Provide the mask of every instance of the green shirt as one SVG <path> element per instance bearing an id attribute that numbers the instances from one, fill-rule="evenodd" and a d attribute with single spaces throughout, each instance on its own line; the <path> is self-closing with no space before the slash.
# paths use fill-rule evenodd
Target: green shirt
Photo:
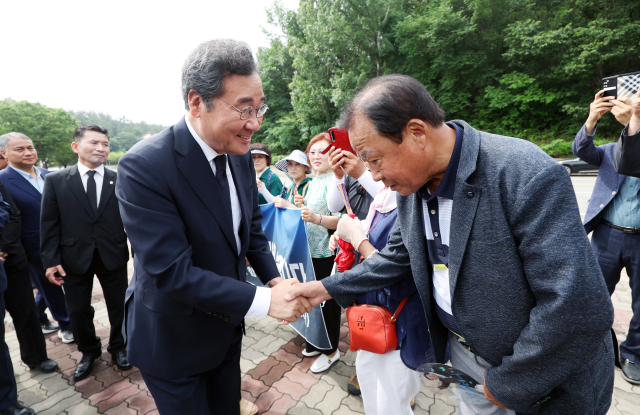
<path id="1" fill-rule="evenodd" d="M 328 189 L 332 182 L 334 172 L 330 171 L 328 173 L 314 177 L 313 181 L 309 184 L 304 204 L 317 214 L 325 216 L 340 216 L 340 213 L 333 214 L 329 211 L 326 200 Z M 325 258 L 334 255 L 329 248 L 329 236 L 328 229 L 321 225 L 317 225 L 307 221 L 307 236 L 310 252 L 312 258 Z"/>
<path id="2" fill-rule="evenodd" d="M 297 190 L 298 194 L 303 195 L 301 196 L 306 196 L 306 195 L 308 191 L 308 183 L 314 179 L 312 178 L 306 178 L 298 185 Z M 286 195 L 285 193 L 284 199 L 290 202 L 295 204 L 294 198 L 294 194 L 292 190 L 294 185 L 291 185 L 287 190 Z"/>
<path id="3" fill-rule="evenodd" d="M 269 192 L 270 193 L 275 196 L 278 196 L 282 190 L 283 185 L 279 177 L 274 173 L 273 173 L 268 166 L 263 172 L 259 179 L 263 182 Z M 263 195 L 259 193 L 259 204 L 266 204 L 267 202 Z"/>

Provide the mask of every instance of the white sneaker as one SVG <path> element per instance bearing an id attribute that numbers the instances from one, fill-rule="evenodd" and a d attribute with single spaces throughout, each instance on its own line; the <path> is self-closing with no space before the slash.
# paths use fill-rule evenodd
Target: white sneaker
<path id="1" fill-rule="evenodd" d="M 302 351 L 303 356 L 308 357 L 313 357 L 318 355 L 320 354 L 322 354 L 318 351 L 307 352 L 306 349 Z"/>
<path id="2" fill-rule="evenodd" d="M 64 344 L 65 343 L 70 343 L 74 342 L 74 338 L 72 330 L 64 330 L 60 329 L 58 332 L 58 336 Z"/>
<path id="3" fill-rule="evenodd" d="M 332 365 L 334 363 L 340 359 L 340 353 L 338 352 L 330 359 L 329 356 L 322 354 L 318 357 L 309 370 L 314 373 L 318 373 L 323 372 L 329 369 Z"/>

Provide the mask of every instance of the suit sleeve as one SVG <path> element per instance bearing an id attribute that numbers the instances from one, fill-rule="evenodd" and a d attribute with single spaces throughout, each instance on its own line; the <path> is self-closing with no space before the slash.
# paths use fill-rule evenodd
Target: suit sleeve
<path id="1" fill-rule="evenodd" d="M 42 263 L 45 269 L 51 267 L 61 264 L 60 245 L 61 234 L 60 223 L 60 214 L 57 200 L 55 187 L 52 179 L 48 174 L 45 178 L 45 183 L 42 195 L 41 204 L 40 229 L 40 243 Z"/>
<path id="2" fill-rule="evenodd" d="M 137 263 L 152 280 L 157 288 L 170 297 L 208 313 L 223 311 L 228 315 L 230 323 L 236 325 L 240 323 L 249 309 L 255 295 L 256 287 L 232 278 L 221 276 L 211 271 L 194 266 L 192 262 L 192 247 L 187 237 L 186 228 L 169 187 L 157 167 L 143 156 L 137 153 L 128 153 L 119 161 L 116 194 L 119 201 L 122 220 L 136 257 Z"/>
<path id="3" fill-rule="evenodd" d="M 258 200 L 258 191 L 254 181 L 252 181 L 252 207 L 253 205 L 252 217 L 250 221 L 250 233 L 248 250 L 246 256 L 262 283 L 266 285 L 271 280 L 279 276 L 279 272 L 272 254 L 269 250 L 268 245 L 268 241 L 262 228 L 262 212 Z M 253 163 L 249 158 L 250 177 L 255 177 L 255 171 Z"/>
<path id="4" fill-rule="evenodd" d="M 635 135 L 628 135 L 628 126 L 623 129 L 623 130 L 619 139 L 614 156 L 614 169 L 620 174 L 635 177 L 640 177 L 640 131 L 636 132 Z"/>
<path id="5" fill-rule="evenodd" d="M 21 217 L 20 212 L 9 192 L 1 181 L 0 183 L 0 193 L 3 199 L 11 208 L 10 218 L 8 223 L 5 226 L 0 236 L 0 250 L 9 254 L 16 254 L 19 252 L 19 248 L 21 241 Z"/>
<path id="6" fill-rule="evenodd" d="M 344 308 L 348 307 L 355 301 L 367 293 L 387 287 L 411 275 L 411 270 L 409 254 L 404 244 L 401 232 L 402 223 L 399 215 L 396 223 L 390 235 L 388 244 L 382 251 L 375 253 L 373 257 L 363 262 L 350 270 L 343 273 L 337 273 L 321 281 L 331 296 Z"/>
<path id="7" fill-rule="evenodd" d="M 602 163 L 604 156 L 604 150 L 594 145 L 593 141 L 597 129 L 597 125 L 592 135 L 586 135 L 586 126 L 584 124 L 576 136 L 572 144 L 572 150 L 574 154 L 582 160 L 586 162 L 599 167 Z"/>
<path id="8" fill-rule="evenodd" d="M 512 355 L 504 357 L 499 365 L 488 370 L 485 376 L 488 389 L 497 400 L 517 412 L 531 412 L 533 404 L 546 396 L 572 373 L 578 373 L 584 368 L 588 358 L 602 343 L 609 334 L 613 319 L 613 307 L 601 272 L 582 224 L 570 178 L 562 172 L 562 165 L 554 164 L 536 174 L 526 185 L 516 199 L 509 219 L 512 233 L 516 242 L 526 278 L 537 303 L 530 313 L 529 322 L 514 345 Z M 526 385 L 515 389 L 513 385 Z"/>

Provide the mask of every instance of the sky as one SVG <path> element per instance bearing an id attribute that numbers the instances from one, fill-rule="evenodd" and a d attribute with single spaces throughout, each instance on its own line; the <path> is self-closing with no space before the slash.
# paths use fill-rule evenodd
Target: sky
<path id="1" fill-rule="evenodd" d="M 0 38 L 0 100 L 8 98 L 18 101 L 38 102 L 48 107 L 108 113 L 115 118 L 125 117 L 131 121 L 167 126 L 176 123 L 185 112 L 180 90 L 182 65 L 187 55 L 201 42 L 216 38 L 233 38 L 247 42 L 255 54 L 259 46 L 268 46 L 268 38 L 263 34 L 261 27 L 277 32 L 277 28 L 269 26 L 265 9 L 273 4 L 275 0 L 209 1 L 194 0 L 186 1 L 112 0 L 108 1 L 37 0 L 33 1 L 1 1 L 2 31 Z M 300 0 L 279 0 L 286 9 L 297 9 Z"/>

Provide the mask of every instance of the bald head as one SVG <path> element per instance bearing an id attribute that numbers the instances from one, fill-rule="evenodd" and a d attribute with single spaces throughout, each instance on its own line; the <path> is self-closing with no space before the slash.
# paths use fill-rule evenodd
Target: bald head
<path id="1" fill-rule="evenodd" d="M 444 123 L 445 114 L 421 83 L 409 76 L 395 74 L 378 77 L 371 80 L 358 92 L 345 109 L 339 122 L 340 127 L 348 130 L 352 127 L 355 117 L 364 116 L 371 120 L 375 128 L 380 134 L 398 143 L 402 143 L 403 138 L 402 133 L 408 122 L 412 119 L 421 120 L 435 128 L 439 127 Z"/>

